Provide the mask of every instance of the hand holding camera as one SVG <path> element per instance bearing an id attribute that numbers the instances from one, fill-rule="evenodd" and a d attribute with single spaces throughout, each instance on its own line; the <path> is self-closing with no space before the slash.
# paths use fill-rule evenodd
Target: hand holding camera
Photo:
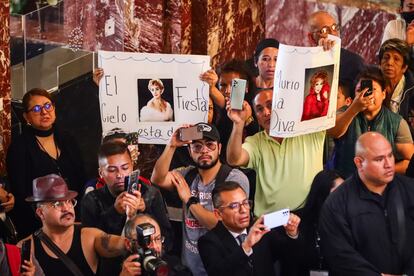
<path id="1" fill-rule="evenodd" d="M 133 254 L 124 260 L 124 261 L 122 265 L 122 270 L 120 274 L 120 276 L 130 276 L 141 275 L 142 271 L 141 270 L 141 263 L 138 261 L 136 260 L 139 260 L 139 255 L 137 254 Z"/>

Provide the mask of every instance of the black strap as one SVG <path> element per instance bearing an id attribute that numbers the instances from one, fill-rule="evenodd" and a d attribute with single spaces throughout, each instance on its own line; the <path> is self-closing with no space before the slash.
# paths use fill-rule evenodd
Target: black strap
<path id="1" fill-rule="evenodd" d="M 78 266 L 57 246 L 42 230 L 43 229 L 40 229 L 34 233 L 34 236 L 38 238 L 52 251 L 75 276 L 83 276 L 83 274 L 80 270 Z"/>
<path id="2" fill-rule="evenodd" d="M 406 237 L 406 232 L 405 215 L 404 208 L 402 202 L 403 200 L 401 194 L 399 185 L 396 185 L 396 195 L 397 197 L 395 201 L 395 204 L 397 216 L 398 232 L 398 250 L 400 254 L 401 257 L 403 257 Z"/>
<path id="3" fill-rule="evenodd" d="M 232 169 L 231 167 L 226 164 L 222 164 L 215 178 L 215 186 L 219 185 L 225 182 L 225 181 Z M 194 167 L 186 174 L 185 179 L 189 186 L 190 186 L 197 175 L 198 173 L 198 169 L 195 167 Z"/>
<path id="4" fill-rule="evenodd" d="M 191 187 L 191 185 L 193 181 L 197 175 L 198 174 L 198 170 L 197 167 L 193 167 L 195 168 L 190 169 L 187 174 L 186 174 L 184 178 L 189 186 Z"/>
<path id="5" fill-rule="evenodd" d="M 216 180 L 215 185 L 216 186 L 223 184 L 230 173 L 232 169 L 231 167 L 226 164 L 222 164 L 216 176 Z"/>

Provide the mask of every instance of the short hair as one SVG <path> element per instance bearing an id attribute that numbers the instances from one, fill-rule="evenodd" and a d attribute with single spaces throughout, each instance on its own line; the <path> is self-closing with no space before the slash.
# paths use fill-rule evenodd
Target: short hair
<path id="1" fill-rule="evenodd" d="M 98 158 L 99 166 L 102 166 L 108 157 L 111 156 L 115 155 L 128 153 L 128 156 L 131 158 L 130 152 L 129 152 L 127 144 L 120 141 L 112 141 L 114 140 L 107 142 L 102 144 L 99 149 L 98 154 Z"/>
<path id="2" fill-rule="evenodd" d="M 44 89 L 40 88 L 34 88 L 30 90 L 23 96 L 22 103 L 23 107 L 25 112 L 27 113 L 29 108 L 29 103 L 33 96 L 42 96 L 48 98 L 52 104 L 54 104 L 54 100 L 51 94 Z"/>
<path id="3" fill-rule="evenodd" d="M 404 0 L 400 0 L 400 7 L 403 8 L 404 2 Z"/>
<path id="4" fill-rule="evenodd" d="M 115 139 L 126 139 L 127 137 L 127 133 L 123 130 L 120 128 L 113 128 L 107 133 L 105 135 L 102 139 L 102 143 L 106 143 Z"/>
<path id="5" fill-rule="evenodd" d="M 135 215 L 125 223 L 124 231 L 125 235 L 125 237 L 129 239 L 133 239 L 133 235 L 136 234 L 135 224 L 136 220 L 143 218 L 145 218 L 153 221 L 158 224 L 157 225 L 160 229 L 160 227 L 158 223 L 154 217 L 148 214 L 145 214 L 141 213 Z M 152 225 L 155 227 L 156 225 Z"/>
<path id="6" fill-rule="evenodd" d="M 234 59 L 231 60 L 220 65 L 217 71 L 218 75 L 220 75 L 224 73 L 235 73 L 239 74 L 241 79 L 243 79 L 248 80 L 249 78 L 248 70 L 247 70 L 245 62 L 240 60 Z"/>
<path id="7" fill-rule="evenodd" d="M 216 185 L 212 192 L 212 197 L 213 205 L 215 208 L 219 208 L 222 204 L 221 195 L 219 195 L 223 192 L 228 191 L 233 191 L 240 188 L 241 189 L 244 191 L 238 183 L 233 181 L 224 181 L 226 182 Z"/>
<path id="8" fill-rule="evenodd" d="M 351 93 L 349 83 L 342 80 L 339 80 L 339 84 L 338 85 L 341 89 L 343 96 L 344 94 L 345 99 L 349 97 L 354 98 L 353 93 L 351 96 Z"/>
<path id="9" fill-rule="evenodd" d="M 310 80 L 310 83 L 312 87 L 315 85 L 317 79 L 322 79 L 324 84 L 328 82 L 328 73 L 324 70 L 320 70 L 322 71 L 319 71 L 314 74 L 313 75 Z"/>
<path id="10" fill-rule="evenodd" d="M 159 90 L 164 90 L 164 86 L 161 80 L 159 79 L 151 79 L 148 84 L 148 89 L 151 89 L 149 88 L 153 86 L 157 86 L 161 89 Z"/>
<path id="11" fill-rule="evenodd" d="M 379 61 L 380 63 L 382 59 L 385 52 L 392 50 L 397 51 L 403 57 L 404 65 L 408 65 L 410 62 L 410 54 L 411 50 L 409 44 L 405 41 L 400 39 L 394 38 L 387 40 L 381 45 L 379 53 Z"/>
<path id="12" fill-rule="evenodd" d="M 385 80 L 379 67 L 370 65 L 371 66 L 365 66 L 365 70 L 361 71 L 357 78 L 357 82 L 358 81 L 362 79 L 367 79 L 376 81 L 381 87 L 383 91 L 385 88 Z"/>
<path id="13" fill-rule="evenodd" d="M 279 41 L 275 39 L 271 38 L 267 38 L 262 40 L 257 44 L 254 54 L 254 62 L 257 63 L 260 55 L 265 48 L 270 48 L 268 47 L 279 49 Z"/>

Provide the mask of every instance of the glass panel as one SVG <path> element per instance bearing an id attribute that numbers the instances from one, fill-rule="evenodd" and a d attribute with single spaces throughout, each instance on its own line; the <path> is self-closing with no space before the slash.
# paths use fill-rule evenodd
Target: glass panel
<path id="1" fill-rule="evenodd" d="M 64 17 L 72 16 L 72 14 L 67 15 L 68 6 L 64 6 L 64 1 L 55 1 L 57 5 L 49 5 L 48 2 L 52 4 L 53 0 L 37 0 L 33 11 L 24 15 L 11 14 L 11 45 L 12 67 L 12 99 L 21 100 L 25 92 L 36 87 L 43 88 L 50 91 L 56 90 L 60 84 L 71 80 L 92 70 L 92 58 L 86 58 L 91 55 L 89 51 L 81 50 L 74 51 L 69 48 L 68 43 L 68 30 L 73 29 L 68 25 L 69 19 Z"/>

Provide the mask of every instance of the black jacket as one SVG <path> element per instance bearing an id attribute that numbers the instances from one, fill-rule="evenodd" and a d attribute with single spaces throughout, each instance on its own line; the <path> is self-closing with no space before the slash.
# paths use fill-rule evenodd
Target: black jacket
<path id="1" fill-rule="evenodd" d="M 396 175 L 393 181 L 389 183 L 382 196 L 369 191 L 356 174 L 354 174 L 329 196 L 322 209 L 319 223 L 322 249 L 323 254 L 330 268 L 331 275 L 361 275 L 368 276 L 382 273 L 399 275 L 403 274 L 414 275 L 414 180 L 403 176 Z M 404 221 L 400 220 L 405 227 L 399 227 L 397 205 L 402 206 Z M 404 239 L 402 234 L 404 230 L 406 234 Z"/>
<path id="2" fill-rule="evenodd" d="M 248 275 L 275 275 L 274 266 L 274 262 L 279 258 L 282 253 L 282 249 L 287 242 L 297 242 L 288 238 L 284 232 L 284 228 L 277 228 L 266 234 L 262 238 L 253 248 L 253 255 L 247 256 L 234 238 L 220 221 L 216 226 L 199 239 L 198 246 L 201 258 L 208 274 L 212 276 L 228 276 L 235 275 L 239 276 Z"/>

